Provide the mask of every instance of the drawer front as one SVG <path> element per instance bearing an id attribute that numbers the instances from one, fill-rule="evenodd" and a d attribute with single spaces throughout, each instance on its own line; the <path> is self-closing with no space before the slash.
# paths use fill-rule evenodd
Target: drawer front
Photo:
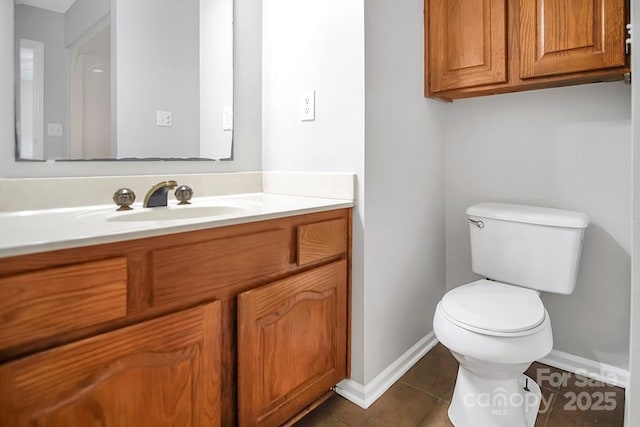
<path id="1" fill-rule="evenodd" d="M 347 219 L 343 218 L 298 226 L 297 231 L 297 265 L 303 265 L 318 261 L 343 254 L 347 252 L 348 228 Z"/>
<path id="2" fill-rule="evenodd" d="M 127 259 L 123 257 L 115 258 L 32 272 L 0 278 L 0 348 L 7 348 L 31 342 L 44 338 L 113 320 L 126 316 L 127 306 Z"/>
<path id="3" fill-rule="evenodd" d="M 158 250 L 152 252 L 153 295 L 153 306 L 175 303 L 183 298 L 192 299 L 211 295 L 214 291 L 225 287 L 259 278 L 265 275 L 283 270 L 289 265 L 290 242 L 289 235 L 285 229 L 275 229 L 267 231 Z"/>

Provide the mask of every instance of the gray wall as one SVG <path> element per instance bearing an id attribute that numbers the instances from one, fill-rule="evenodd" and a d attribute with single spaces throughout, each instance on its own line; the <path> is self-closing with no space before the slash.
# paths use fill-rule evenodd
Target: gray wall
<path id="1" fill-rule="evenodd" d="M 118 0 L 112 15 L 116 41 L 115 61 L 116 65 L 117 133 L 117 158 L 148 157 L 177 158 L 182 157 L 199 157 L 200 148 L 199 133 L 200 112 L 199 95 L 199 0 L 191 0 L 176 2 L 164 2 L 164 7 L 154 7 L 155 0 Z M 156 123 L 157 110 L 172 112 L 173 127 L 159 127 Z"/>
<path id="2" fill-rule="evenodd" d="M 235 82 L 234 89 L 235 107 L 234 160 L 222 162 L 189 162 L 185 161 L 167 162 L 150 161 L 108 162 L 66 162 L 48 163 L 15 161 L 14 88 L 13 74 L 14 48 L 13 41 L 14 21 L 13 17 L 14 3 L 6 1 L 0 2 L 0 177 L 94 176 L 99 175 L 135 175 L 163 173 L 191 173 L 224 172 L 260 170 L 262 153 L 261 144 L 261 4 L 252 0 L 235 0 L 234 45 L 234 64 Z"/>
<path id="3" fill-rule="evenodd" d="M 44 153 L 45 159 L 58 158 L 65 158 L 68 154 L 69 127 L 67 101 L 69 90 L 68 70 L 69 66 L 69 57 L 65 45 L 65 19 L 64 14 L 24 5 L 16 5 L 16 25 L 17 29 L 15 43 L 19 43 L 19 37 L 44 43 L 44 68 L 45 72 L 44 85 L 44 121 L 43 125 L 44 135 Z M 63 137 L 53 137 L 47 136 L 47 123 L 63 123 Z M 16 63 L 16 74 L 20 66 Z"/>
<path id="4" fill-rule="evenodd" d="M 471 271 L 468 228 L 465 215 L 465 208 L 480 201 L 508 202 L 555 207 L 585 212 L 592 220 L 586 233 L 576 292 L 568 296 L 544 294 L 543 299 L 551 317 L 555 349 L 627 369 L 628 363 L 631 221 L 630 87 L 620 83 L 604 83 L 456 101 L 448 109 L 446 117 L 446 256 L 448 289 L 478 278 Z"/>
<path id="5" fill-rule="evenodd" d="M 444 191 L 445 169 L 443 122 L 444 103 L 423 98 L 423 37 L 422 0 L 387 1 L 383 0 L 366 0 L 365 5 L 366 110 L 365 167 L 365 384 L 370 381 L 432 330 L 432 320 L 436 304 L 444 293 L 445 273 L 445 195 Z"/>
<path id="6" fill-rule="evenodd" d="M 626 402 L 638 402 L 640 395 L 640 79 L 634 78 L 632 84 L 632 100 L 633 168 L 634 174 L 633 178 L 634 224 L 633 230 L 632 273 L 632 289 L 630 363 L 630 384 L 627 389 Z M 630 427 L 640 425 L 640 404 L 632 405 L 628 404 L 624 406 L 626 411 L 625 426 Z M 640 70 L 640 31 L 636 30 L 633 37 L 632 69 Z M 640 28 L 640 5 L 636 2 L 632 2 L 632 21 L 635 28 Z"/>
<path id="7" fill-rule="evenodd" d="M 199 0 L 200 15 L 199 54 L 200 59 L 199 82 L 199 123 L 200 129 L 199 138 L 200 146 L 199 157 L 219 159 L 231 157 L 233 132 L 224 129 L 222 117 L 225 107 L 233 108 L 233 0 Z"/>
<path id="8" fill-rule="evenodd" d="M 110 13 L 112 0 L 76 0 L 65 14 L 65 40 L 67 48 L 80 37 L 86 33 L 96 22 L 105 17 Z"/>

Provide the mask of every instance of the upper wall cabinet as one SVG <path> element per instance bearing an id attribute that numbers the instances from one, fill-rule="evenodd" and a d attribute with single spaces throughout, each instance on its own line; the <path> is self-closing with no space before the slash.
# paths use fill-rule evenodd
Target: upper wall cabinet
<path id="1" fill-rule="evenodd" d="M 493 94 L 601 81 L 620 80 L 629 70 L 629 64 L 624 45 L 628 6 L 624 0 L 425 0 L 425 96 L 447 100 Z"/>

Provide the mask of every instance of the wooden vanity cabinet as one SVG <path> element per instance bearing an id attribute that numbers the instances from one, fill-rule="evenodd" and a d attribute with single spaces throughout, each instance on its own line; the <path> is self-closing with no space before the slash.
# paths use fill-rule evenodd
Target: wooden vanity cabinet
<path id="1" fill-rule="evenodd" d="M 0 259 L 0 425 L 19 426 L 97 425 L 110 427 L 150 425 L 229 426 L 277 426 L 291 420 L 325 398 L 335 384 L 349 375 L 349 316 L 351 209 L 336 210 L 113 243 Z"/>
<path id="2" fill-rule="evenodd" d="M 629 68 L 629 61 L 625 51 L 626 25 L 628 14 L 628 1 L 623 0 L 425 0 L 425 96 L 449 100 L 476 96 L 602 81 L 621 80 Z"/>

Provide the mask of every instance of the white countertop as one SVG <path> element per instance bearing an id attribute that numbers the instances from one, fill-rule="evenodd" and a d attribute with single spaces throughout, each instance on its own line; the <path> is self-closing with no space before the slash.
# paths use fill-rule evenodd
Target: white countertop
<path id="1" fill-rule="evenodd" d="M 170 200 L 168 208 L 142 208 L 141 203 L 135 203 L 132 211 L 117 212 L 115 205 L 101 205 L 81 207 L 37 210 L 0 213 L 0 258 L 135 239 L 265 220 L 336 209 L 353 207 L 353 202 L 349 200 L 262 193 L 247 193 L 235 195 L 194 198 L 189 206 L 176 206 L 176 200 Z M 201 215 L 187 218 L 178 218 L 189 209 Z M 159 220 L 148 220 L 155 215 L 156 209 L 159 216 L 171 218 Z M 208 209 L 219 209 L 220 213 L 213 216 L 208 215 Z"/>

